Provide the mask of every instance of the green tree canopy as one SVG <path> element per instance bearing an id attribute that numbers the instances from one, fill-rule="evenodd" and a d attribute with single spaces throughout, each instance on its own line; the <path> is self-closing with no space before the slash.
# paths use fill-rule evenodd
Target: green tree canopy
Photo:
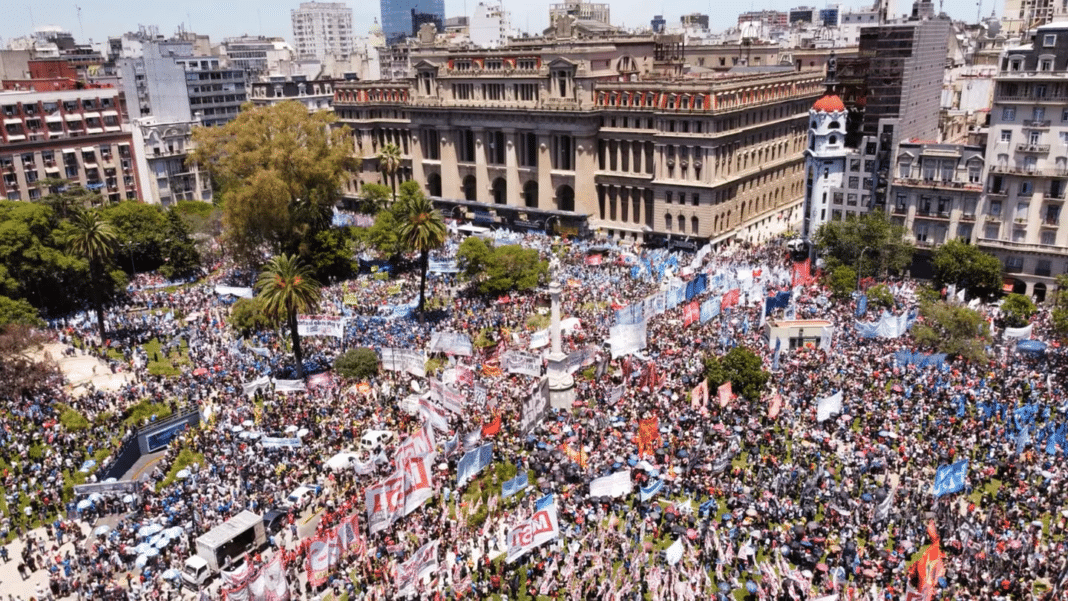
<path id="1" fill-rule="evenodd" d="M 857 284 L 857 273 L 853 268 L 845 265 L 838 265 L 830 270 L 829 274 L 825 277 L 834 297 L 840 300 L 848 298 L 855 289 Z"/>
<path id="2" fill-rule="evenodd" d="M 42 349 L 47 337 L 45 333 L 25 324 L 13 323 L 0 327 L 0 401 L 10 402 L 36 396 L 51 390 L 54 383 L 52 379 L 58 374 L 58 369 L 54 361 L 47 361 L 37 354 Z"/>
<path id="3" fill-rule="evenodd" d="M 1030 298 L 1024 295 L 1014 293 L 1006 296 L 1000 308 L 1002 314 L 1003 322 L 1006 327 L 1022 327 L 1028 324 L 1030 320 L 1039 309 Z"/>
<path id="4" fill-rule="evenodd" d="M 488 295 L 499 295 L 518 290 L 532 290 L 544 281 L 548 274 L 548 262 L 541 260 L 538 251 L 517 245 L 494 246 L 475 236 L 467 237 L 461 244 L 457 254 L 458 264 L 464 274 L 472 280 L 480 293 Z"/>
<path id="5" fill-rule="evenodd" d="M 884 284 L 878 284 L 867 289 L 866 294 L 868 298 L 869 305 L 873 307 L 885 308 L 889 309 L 895 307 L 895 301 L 893 296 L 888 287 Z"/>
<path id="6" fill-rule="evenodd" d="M 230 327 L 241 337 L 248 337 L 255 333 L 272 329 L 277 326 L 277 321 L 267 312 L 264 300 L 258 296 L 251 298 L 240 298 L 231 306 L 229 322 Z"/>
<path id="7" fill-rule="evenodd" d="M 10 324 L 17 324 L 40 327 L 45 325 L 44 321 L 40 319 L 37 309 L 24 299 L 14 299 L 4 296 L 0 296 L 0 329 Z"/>
<path id="8" fill-rule="evenodd" d="M 366 240 L 379 256 L 385 258 L 391 258 L 403 252 L 398 233 L 398 220 L 393 210 L 380 210 L 376 216 L 374 223 L 366 232 Z"/>
<path id="9" fill-rule="evenodd" d="M 763 370 L 763 363 L 759 356 L 743 346 L 735 346 L 723 356 L 706 355 L 704 363 L 705 367 L 704 374 L 712 391 L 729 381 L 734 394 L 746 399 L 751 403 L 759 402 L 770 375 L 768 371 Z"/>
<path id="10" fill-rule="evenodd" d="M 1051 320 L 1054 332 L 1062 338 L 1068 337 L 1068 275 L 1059 275 L 1057 278 L 1057 286 L 1052 296 Z"/>
<path id="11" fill-rule="evenodd" d="M 372 214 L 376 214 L 388 205 L 392 195 L 390 187 L 384 185 L 373 183 L 367 183 L 362 186 L 360 196 L 359 211 L 363 213 Z"/>
<path id="12" fill-rule="evenodd" d="M 355 168 L 357 161 L 352 157 L 350 136 L 347 128 L 332 129 L 333 115 L 326 112 L 309 112 L 301 103 L 292 101 L 266 107 L 253 107 L 246 105 L 235 120 L 222 127 L 194 129 L 194 137 L 197 147 L 188 160 L 206 166 L 216 184 L 224 211 L 225 239 L 237 258 L 248 264 L 258 264 L 264 248 L 274 253 L 304 253 L 301 242 L 329 227 L 333 208 L 339 197 L 341 185 L 349 170 Z"/>
<path id="13" fill-rule="evenodd" d="M 373 349 L 365 347 L 358 347 L 347 351 L 336 359 L 334 363 L 334 371 L 343 377 L 350 379 L 357 379 L 361 380 L 370 378 L 378 374 L 379 362 L 378 355 Z"/>
<path id="14" fill-rule="evenodd" d="M 1002 282 L 1002 268 L 997 258 L 971 245 L 955 239 L 944 244 L 934 251 L 932 260 L 934 272 L 934 280 L 939 287 L 953 285 L 958 289 L 966 289 L 975 297 L 986 298 L 1000 291 Z"/>
<path id="15" fill-rule="evenodd" d="M 297 314 L 313 312 L 318 306 L 321 296 L 320 284 L 312 278 L 311 270 L 294 255 L 279 255 L 271 259 L 260 274 L 256 284 L 259 298 L 263 301 L 265 312 L 274 318 L 286 321 L 289 327 L 292 340 L 298 380 L 303 378 L 303 357 L 297 323 Z"/>
<path id="16" fill-rule="evenodd" d="M 988 359 L 984 349 L 990 343 L 990 334 L 988 324 L 981 314 L 957 303 L 938 301 L 922 303 L 920 307 L 920 318 L 911 329 L 913 339 L 920 345 L 932 348 L 953 357 L 958 357 L 972 362 L 983 363 Z"/>
<path id="17" fill-rule="evenodd" d="M 905 239 L 906 231 L 903 226 L 891 222 L 883 211 L 873 211 L 839 221 L 831 221 L 822 225 L 816 233 L 815 240 L 817 247 L 825 256 L 829 269 L 839 265 L 848 265 L 855 269 L 863 252 L 863 258 L 859 261 L 861 277 L 871 277 L 889 272 L 900 273 L 910 266 L 915 246 Z"/>
<path id="18" fill-rule="evenodd" d="M 201 255 L 193 238 L 189 225 L 177 210 L 173 208 L 166 212 L 164 227 L 163 254 L 163 265 L 159 267 L 160 274 L 169 279 L 192 276 L 199 272 L 201 265 Z"/>

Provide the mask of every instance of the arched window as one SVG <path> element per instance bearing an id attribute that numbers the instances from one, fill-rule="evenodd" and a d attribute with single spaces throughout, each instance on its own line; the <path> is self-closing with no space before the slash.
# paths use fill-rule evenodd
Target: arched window
<path id="1" fill-rule="evenodd" d="M 538 183 L 535 181 L 528 181 L 524 186 L 523 190 L 525 206 L 531 208 L 537 208 L 538 204 Z"/>
<path id="2" fill-rule="evenodd" d="M 677 219 L 678 223 L 678 229 L 680 233 L 686 233 L 686 221 L 684 215 L 679 215 Z"/>
<path id="3" fill-rule="evenodd" d="M 665 228 L 666 231 L 672 231 L 673 223 L 673 219 L 671 214 L 667 213 L 664 218 Z"/>
<path id="4" fill-rule="evenodd" d="M 699 224 L 699 219 L 696 215 L 691 218 L 691 233 L 695 235 L 700 235 Z"/>

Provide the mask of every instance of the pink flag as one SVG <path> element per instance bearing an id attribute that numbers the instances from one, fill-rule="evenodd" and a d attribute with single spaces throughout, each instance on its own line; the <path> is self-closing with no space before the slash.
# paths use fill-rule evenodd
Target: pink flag
<path id="1" fill-rule="evenodd" d="M 730 402 L 733 396 L 732 389 L 732 383 L 729 381 L 718 387 L 718 394 L 720 407 L 726 407 Z"/>

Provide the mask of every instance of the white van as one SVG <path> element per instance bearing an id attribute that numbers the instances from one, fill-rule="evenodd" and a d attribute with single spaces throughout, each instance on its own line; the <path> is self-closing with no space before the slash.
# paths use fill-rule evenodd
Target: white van
<path id="1" fill-rule="evenodd" d="M 360 444 L 360 448 L 373 454 L 377 454 L 385 447 L 392 443 L 396 437 L 394 432 L 385 430 L 368 430 L 361 439 Z"/>

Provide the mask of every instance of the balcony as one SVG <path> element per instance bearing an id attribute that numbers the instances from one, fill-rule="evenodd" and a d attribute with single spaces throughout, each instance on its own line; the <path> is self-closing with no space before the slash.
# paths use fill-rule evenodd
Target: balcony
<path id="1" fill-rule="evenodd" d="M 992 165 L 990 168 L 991 173 L 998 173 L 1035 176 L 1058 177 L 1068 177 L 1068 169 L 1028 167 L 1022 167 L 1002 165 Z"/>
<path id="2" fill-rule="evenodd" d="M 1024 120 L 1024 126 L 1029 128 L 1033 128 L 1048 129 L 1051 124 L 1051 120 Z"/>
<path id="3" fill-rule="evenodd" d="M 906 215 L 909 209 L 905 206 L 895 206 L 892 212 L 896 215 Z"/>
<path id="4" fill-rule="evenodd" d="M 975 221 L 975 214 L 973 213 L 962 213 L 960 217 L 961 222 L 962 221 L 967 221 L 971 222 Z"/>
<path id="5" fill-rule="evenodd" d="M 1059 217 L 1052 217 L 1046 216 L 1041 222 L 1041 227 L 1057 227 L 1059 224 Z"/>
<path id="6" fill-rule="evenodd" d="M 1021 143 L 1016 145 L 1016 152 L 1027 153 L 1048 153 L 1051 145 L 1045 144 L 1031 144 Z"/>
<path id="7" fill-rule="evenodd" d="M 937 179 L 903 178 L 894 178 L 894 185 L 901 186 L 911 186 L 963 190 L 982 191 L 983 187 L 983 183 L 978 183 L 958 181 L 949 181 Z"/>

